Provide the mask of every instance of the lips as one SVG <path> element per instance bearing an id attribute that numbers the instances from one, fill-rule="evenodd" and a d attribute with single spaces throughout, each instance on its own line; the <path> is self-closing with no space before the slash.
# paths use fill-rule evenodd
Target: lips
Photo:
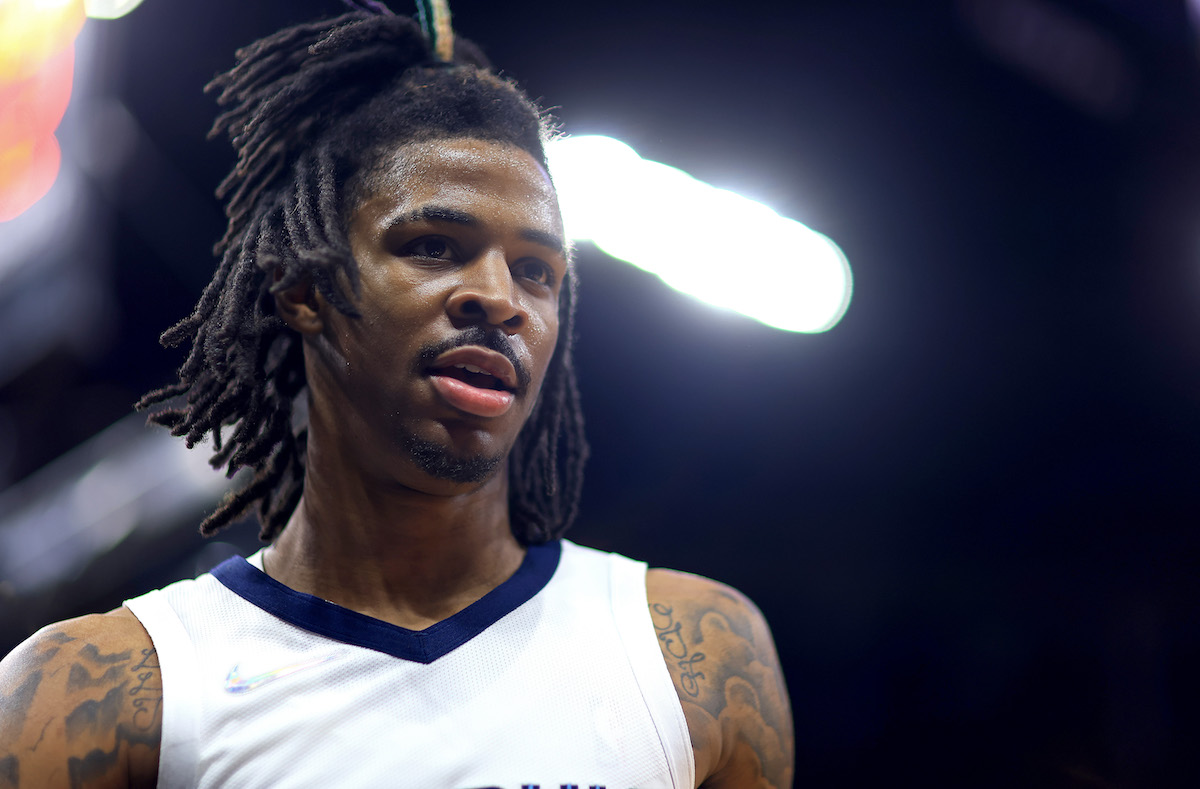
<path id="1" fill-rule="evenodd" d="M 474 346 L 457 348 L 439 355 L 427 369 L 435 390 L 450 405 L 464 412 L 481 417 L 497 417 L 507 412 L 514 402 L 519 380 L 515 367 L 505 356 L 493 351 Z"/>

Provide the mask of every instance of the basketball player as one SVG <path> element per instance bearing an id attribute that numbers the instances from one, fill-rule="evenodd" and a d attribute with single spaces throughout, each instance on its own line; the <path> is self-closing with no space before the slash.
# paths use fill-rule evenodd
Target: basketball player
<path id="1" fill-rule="evenodd" d="M 59 623 L 35 634 L 0 663 L 0 787 L 503 787 L 786 787 L 791 785 L 793 744 L 787 696 L 768 626 L 750 601 L 724 584 L 576 546 L 561 536 L 576 514 L 585 450 L 571 355 L 575 294 L 572 264 L 545 158 L 546 118 L 514 85 L 485 68 L 479 52 L 438 24 L 429 30 L 374 3 L 339 18 L 285 29 L 241 51 L 237 65 L 211 85 L 225 108 L 213 131 L 229 135 L 240 159 L 220 188 L 229 219 L 218 270 L 192 314 L 164 334 L 164 344 L 191 343 L 177 383 L 149 394 L 140 405 L 191 445 L 211 436 L 216 466 L 253 469 L 253 478 L 203 523 L 207 535 L 255 511 L 267 548 L 108 612 Z"/>

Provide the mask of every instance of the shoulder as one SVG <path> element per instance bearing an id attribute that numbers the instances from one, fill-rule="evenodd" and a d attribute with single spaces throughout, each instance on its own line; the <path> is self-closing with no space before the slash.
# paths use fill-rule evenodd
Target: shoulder
<path id="1" fill-rule="evenodd" d="M 647 572 L 647 591 L 650 614 L 666 664 L 680 698 L 691 735 L 699 785 L 707 787 L 754 787 L 764 789 L 791 787 L 794 749 L 790 706 L 771 632 L 761 612 L 745 595 L 729 586 L 700 576 L 670 570 L 656 569 Z"/>
<path id="2" fill-rule="evenodd" d="M 108 613 L 81 617 L 42 628 L 0 661 L 0 786 L 29 786 L 50 787 L 87 785 L 101 787 L 153 786 L 156 780 L 161 728 L 161 682 L 153 644 L 138 620 L 125 608 Z"/>

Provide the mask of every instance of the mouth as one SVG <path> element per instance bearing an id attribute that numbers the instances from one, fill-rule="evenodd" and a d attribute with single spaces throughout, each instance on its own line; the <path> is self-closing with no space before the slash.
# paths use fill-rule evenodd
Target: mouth
<path id="1" fill-rule="evenodd" d="M 461 347 L 440 355 L 426 370 L 436 391 L 447 403 L 461 411 L 480 417 L 495 417 L 506 413 L 514 402 L 518 386 L 518 376 L 512 363 L 501 354 L 478 347 Z"/>
<path id="2" fill-rule="evenodd" d="M 507 386 L 502 379 L 485 369 L 471 364 L 460 363 L 447 367 L 430 369 L 431 375 L 453 378 L 475 388 L 503 391 L 512 391 L 512 387 Z"/>

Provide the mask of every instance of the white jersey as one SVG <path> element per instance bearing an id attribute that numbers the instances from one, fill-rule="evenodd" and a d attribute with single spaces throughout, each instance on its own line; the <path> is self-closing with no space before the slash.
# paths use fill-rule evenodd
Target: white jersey
<path id="1" fill-rule="evenodd" d="M 126 602 L 150 634 L 158 654 L 164 686 L 162 741 L 158 786 L 164 789 L 346 787 L 412 787 L 416 789 L 589 789 L 694 789 L 694 763 L 684 714 L 660 651 L 648 611 L 643 563 L 561 541 L 531 548 L 514 576 L 463 611 L 422 631 L 406 630 L 284 586 L 261 571 L 261 555 L 231 559 L 198 579 L 183 581 Z"/>

